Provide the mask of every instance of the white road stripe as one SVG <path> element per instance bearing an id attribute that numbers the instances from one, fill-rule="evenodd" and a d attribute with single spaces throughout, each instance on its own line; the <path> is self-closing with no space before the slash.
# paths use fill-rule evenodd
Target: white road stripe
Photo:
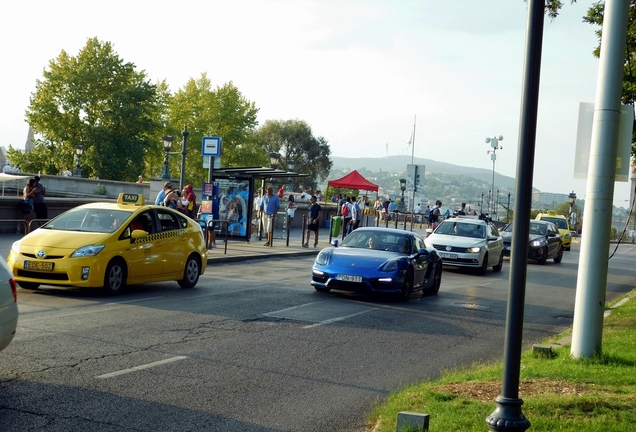
<path id="1" fill-rule="evenodd" d="M 137 371 L 154 367 L 188 358 L 187 356 L 177 356 L 175 357 L 155 362 L 126 369 L 106 374 L 94 377 L 100 379 L 104 379 L 126 374 Z"/>
<path id="2" fill-rule="evenodd" d="M 284 312 L 285 312 L 296 309 L 301 308 L 312 305 L 326 302 L 327 300 L 324 301 L 312 302 L 311 303 L 303 304 L 275 311 L 262 314 L 266 316 L 275 315 L 281 314 L 279 313 Z"/>
<path id="3" fill-rule="evenodd" d="M 307 329 L 323 325 L 329 324 L 335 322 L 344 320 L 348 318 L 363 314 L 378 309 L 376 308 L 370 308 L 372 309 L 365 310 L 360 312 L 345 316 L 334 318 L 310 325 L 302 327 L 302 329 Z"/>
<path id="4" fill-rule="evenodd" d="M 123 304 L 136 302 L 154 299 L 162 298 L 161 296 L 157 296 L 157 297 L 146 298 L 131 300 L 127 301 L 115 302 L 106 303 L 104 304 L 105 306 L 112 305 Z"/>

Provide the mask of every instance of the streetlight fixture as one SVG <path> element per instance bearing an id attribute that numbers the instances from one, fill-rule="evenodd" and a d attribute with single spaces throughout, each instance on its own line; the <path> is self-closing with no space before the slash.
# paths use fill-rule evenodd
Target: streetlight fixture
<path id="1" fill-rule="evenodd" d="M 574 210 L 576 201 L 576 195 L 573 190 L 568 196 L 569 203 L 570 207 L 570 211 L 569 218 L 570 229 L 575 229 L 576 231 L 577 220 L 577 216 Z"/>
<path id="2" fill-rule="evenodd" d="M 402 193 L 401 198 L 400 208 L 403 212 L 405 210 L 404 195 L 406 188 L 406 179 L 399 179 L 400 187 Z"/>
<path id="3" fill-rule="evenodd" d="M 270 161 L 270 166 L 273 170 L 277 170 L 280 160 L 281 156 L 280 153 L 272 152 L 269 153 Z M 273 187 L 274 185 L 274 179 L 273 177 L 269 179 L 272 185 Z"/>
<path id="4" fill-rule="evenodd" d="M 80 164 L 82 155 L 83 155 L 84 150 L 84 146 L 82 145 L 78 145 L 75 147 L 76 157 L 76 161 L 77 159 L 75 171 L 74 177 L 82 177 L 81 165 Z"/>
<path id="5" fill-rule="evenodd" d="M 172 144 L 173 140 L 173 136 L 163 136 L 163 146 L 165 154 L 164 160 L 164 164 L 160 178 L 164 180 L 170 180 L 169 163 L 169 154 Z"/>
<path id="6" fill-rule="evenodd" d="M 492 137 L 494 138 L 487 137 L 485 141 L 490 144 L 492 149 L 486 152 L 491 155 L 492 165 L 493 165 L 492 172 L 492 190 L 494 195 L 494 184 L 495 184 L 494 180 L 495 172 L 496 150 L 500 150 L 504 148 L 499 145 L 499 141 L 503 141 L 503 136 L 499 135 L 498 137 Z M 491 199 L 490 204 L 490 213 L 492 218 L 492 212 L 494 205 L 494 201 L 495 200 Z"/>
<path id="7" fill-rule="evenodd" d="M 287 160 L 287 165 L 288 171 L 293 172 L 294 172 L 295 166 L 295 161 L 293 160 Z M 290 191 L 293 191 L 293 177 L 289 176 L 288 180 Z"/>

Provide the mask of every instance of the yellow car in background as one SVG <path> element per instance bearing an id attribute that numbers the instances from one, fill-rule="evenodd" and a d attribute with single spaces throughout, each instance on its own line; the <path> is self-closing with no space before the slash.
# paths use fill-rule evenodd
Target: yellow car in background
<path id="1" fill-rule="evenodd" d="M 207 251 L 201 225 L 177 211 L 163 206 L 146 205 L 143 195 L 121 193 L 116 203 L 94 203 L 78 206 L 63 213 L 14 243 L 7 261 L 8 266 L 20 288 L 36 289 L 41 285 L 84 288 L 102 288 L 110 294 L 120 294 L 128 285 L 175 280 L 184 288 L 194 287 L 204 272 L 207 261 Z"/>
<path id="2" fill-rule="evenodd" d="M 562 215 L 558 214 L 554 211 L 548 211 L 548 213 L 542 213 L 538 214 L 535 218 L 537 220 L 542 220 L 554 223 L 557 227 L 562 238 L 563 242 L 563 247 L 565 251 L 570 251 L 571 247 L 572 239 L 572 234 L 566 217 Z"/>

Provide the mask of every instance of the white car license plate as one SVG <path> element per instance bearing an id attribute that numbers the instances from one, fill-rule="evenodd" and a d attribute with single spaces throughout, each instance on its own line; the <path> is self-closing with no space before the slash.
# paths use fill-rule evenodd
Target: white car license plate
<path id="1" fill-rule="evenodd" d="M 443 258 L 452 259 L 456 260 L 458 256 L 457 255 L 457 254 L 446 253 L 444 252 L 440 252 L 439 255 Z"/>
<path id="2" fill-rule="evenodd" d="M 349 275 L 338 274 L 337 277 L 338 280 L 344 281 L 361 283 L 362 282 L 362 278 L 361 276 L 357 276 Z"/>

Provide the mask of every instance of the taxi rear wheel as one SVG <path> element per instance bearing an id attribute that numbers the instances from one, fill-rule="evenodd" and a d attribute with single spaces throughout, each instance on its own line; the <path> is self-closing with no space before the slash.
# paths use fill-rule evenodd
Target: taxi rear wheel
<path id="1" fill-rule="evenodd" d="M 110 262 L 106 270 L 104 280 L 104 288 L 108 294 L 114 295 L 119 294 L 124 291 L 125 287 L 126 275 L 126 270 L 122 261 L 117 259 Z"/>
<path id="2" fill-rule="evenodd" d="M 185 288 L 190 288 L 194 287 L 197 283 L 199 278 L 200 270 L 200 262 L 198 258 L 195 254 L 189 256 L 185 266 L 183 279 L 178 281 L 180 287 Z"/>

